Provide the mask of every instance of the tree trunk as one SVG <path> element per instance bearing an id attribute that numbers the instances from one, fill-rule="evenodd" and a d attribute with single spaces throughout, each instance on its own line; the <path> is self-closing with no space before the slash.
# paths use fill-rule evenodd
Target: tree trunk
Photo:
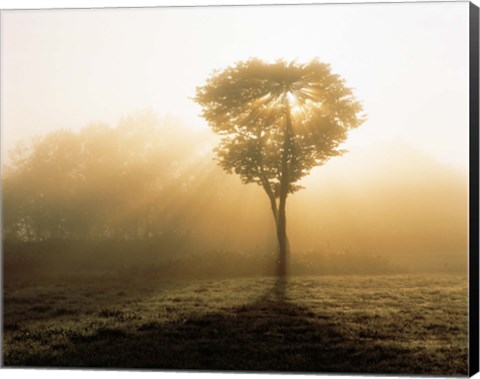
<path id="1" fill-rule="evenodd" d="M 286 230 L 286 202 L 288 194 L 290 181 L 289 172 L 289 158 L 291 151 L 291 142 L 292 124 L 290 112 L 290 108 L 287 97 L 285 99 L 285 132 L 282 161 L 280 185 L 280 190 L 277 225 L 277 236 L 279 244 L 278 273 L 277 273 L 279 277 L 286 277 L 288 273 L 287 272 L 289 252 L 289 245 Z"/>
<path id="2" fill-rule="evenodd" d="M 286 196 L 281 196 L 279 204 L 279 209 L 277 223 L 277 236 L 279 244 L 279 253 L 277 269 L 277 275 L 280 277 L 286 277 L 288 273 L 287 271 L 289 254 L 289 245 L 287 236 L 286 231 L 286 214 L 285 210 L 286 202 Z"/>

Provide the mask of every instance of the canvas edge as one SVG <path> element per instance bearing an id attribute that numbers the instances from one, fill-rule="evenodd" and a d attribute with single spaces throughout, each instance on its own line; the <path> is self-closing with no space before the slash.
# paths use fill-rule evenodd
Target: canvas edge
<path id="1" fill-rule="evenodd" d="M 472 376 L 479 371 L 479 8 L 470 1 L 469 8 L 469 43 L 470 57 L 469 61 L 470 91 L 470 107 L 469 111 L 470 123 L 470 178 L 469 199 L 470 203 L 469 242 L 469 335 L 469 376 Z"/>

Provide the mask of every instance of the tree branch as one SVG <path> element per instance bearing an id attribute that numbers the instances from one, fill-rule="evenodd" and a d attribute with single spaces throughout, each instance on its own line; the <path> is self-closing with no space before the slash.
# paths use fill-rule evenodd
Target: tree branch
<path id="1" fill-rule="evenodd" d="M 259 165 L 260 177 L 259 175 L 263 187 L 266 193 L 270 200 L 271 208 L 276 224 L 278 223 L 278 207 L 276 201 L 275 195 L 273 191 L 269 181 L 265 174 L 263 163 L 263 155 L 260 151 L 259 157 L 259 161 L 260 161 Z M 257 127 L 257 139 L 262 147 L 263 141 L 261 134 L 261 129 Z"/>
<path id="2" fill-rule="evenodd" d="M 271 209 L 276 223 L 278 222 L 278 208 L 275 196 L 272 189 L 268 179 L 266 179 L 262 166 L 260 166 L 260 173 L 261 171 L 260 179 L 262 183 L 262 187 L 263 187 L 270 200 L 271 205 Z"/>

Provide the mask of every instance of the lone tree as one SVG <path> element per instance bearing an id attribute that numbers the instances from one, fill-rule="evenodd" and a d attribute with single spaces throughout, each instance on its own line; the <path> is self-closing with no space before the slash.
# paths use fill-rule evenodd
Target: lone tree
<path id="1" fill-rule="evenodd" d="M 277 272 L 280 277 L 287 275 L 287 261 L 289 254 L 289 246 L 286 230 L 286 201 L 288 196 L 302 188 L 298 183 L 314 167 L 323 164 L 332 157 L 341 155 L 345 152 L 339 149 L 339 145 L 346 140 L 348 131 L 359 126 L 364 120 L 360 114 L 362 107 L 338 75 L 331 73 L 329 65 L 316 60 L 303 64 L 281 60 L 271 63 L 264 62 L 258 59 L 250 59 L 236 64 L 212 75 L 202 87 L 197 88 L 195 101 L 202 106 L 202 115 L 216 133 L 222 136 L 221 142 L 215 150 L 221 167 L 229 173 L 234 172 L 240 176 L 243 183 L 256 183 L 264 189 L 269 199 L 276 227 L 279 249 Z"/>

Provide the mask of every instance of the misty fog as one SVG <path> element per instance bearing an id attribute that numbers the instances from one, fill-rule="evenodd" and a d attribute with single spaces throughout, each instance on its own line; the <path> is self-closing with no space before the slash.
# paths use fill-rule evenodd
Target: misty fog
<path id="1" fill-rule="evenodd" d="M 2 178 L 3 196 L 3 228 L 7 266 L 11 255 L 18 261 L 26 254 L 39 260 L 36 265 L 54 270 L 54 260 L 65 270 L 87 267 L 111 272 L 132 267 L 139 269 L 156 267 L 161 274 L 165 264 L 178 275 L 188 273 L 198 261 L 220 275 L 269 273 L 269 261 L 275 258 L 277 247 L 274 223 L 271 217 L 268 199 L 261 188 L 254 184 L 243 185 L 238 176 L 226 174 L 217 164 L 212 150 L 218 140 L 212 132 L 193 129 L 178 118 L 158 116 L 148 109 L 122 118 L 116 126 L 99 123 L 87 125 L 78 132 L 59 130 L 19 144 L 12 152 Z M 448 272 L 465 270 L 467 255 L 467 176 L 459 170 L 438 162 L 399 139 L 375 148 L 357 148 L 318 167 L 301 183 L 305 188 L 290 197 L 288 225 L 293 273 L 335 273 Z M 178 260 L 184 268 L 172 269 Z"/>

